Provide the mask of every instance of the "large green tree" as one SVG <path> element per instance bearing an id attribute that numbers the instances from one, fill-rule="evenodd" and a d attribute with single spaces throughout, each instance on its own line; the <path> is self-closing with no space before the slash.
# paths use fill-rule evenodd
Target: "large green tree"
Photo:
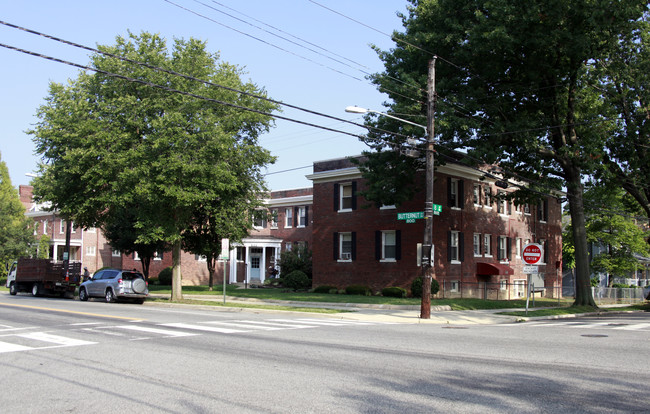
<path id="1" fill-rule="evenodd" d="M 582 179 L 596 170 L 603 156 L 608 126 L 601 123 L 602 95 L 587 82 L 587 63 L 606 57 L 617 48 L 620 37 L 632 31 L 648 6 L 646 0 L 537 0 L 530 2 L 511 0 L 481 0 L 470 2 L 447 0 L 410 0 L 409 14 L 402 16 L 405 33 L 394 33 L 395 49 L 378 52 L 385 65 L 385 71 L 374 76 L 374 82 L 389 94 L 388 112 L 416 121 L 426 114 L 426 93 L 428 61 L 437 55 L 436 78 L 437 105 L 435 115 L 436 138 L 440 141 L 440 154 L 444 159 L 445 149 L 464 148 L 476 159 L 501 166 L 504 176 L 515 174 L 521 180 L 527 180 L 531 189 L 547 193 L 554 189 L 566 189 L 574 237 L 577 283 L 575 305 L 595 305 L 590 289 Z M 369 158 L 383 157 L 382 169 L 399 177 L 409 176 L 420 166 L 418 160 L 404 160 L 393 152 L 386 151 L 404 143 L 399 136 L 372 131 L 365 140 L 380 153 Z M 409 135 L 418 134 L 416 128 L 382 117 L 368 120 L 371 125 Z M 398 202 L 404 192 L 400 186 L 376 191 L 376 198 L 387 194 Z M 383 174 L 369 173 L 369 179 L 379 182 Z"/>
<path id="2" fill-rule="evenodd" d="M 644 228 L 647 221 L 642 217 L 642 222 L 638 220 L 642 210 L 631 196 L 620 187 L 608 186 L 593 182 L 588 185 L 585 195 L 586 226 L 587 242 L 602 248 L 602 252 L 590 258 L 591 269 L 595 272 L 603 272 L 619 277 L 626 277 L 635 271 L 638 266 L 638 255 L 647 257 L 650 251 L 647 241 L 649 234 Z M 563 241 L 565 248 L 565 257 L 568 263 L 573 263 L 573 237 L 570 224 L 565 231 Z"/>
<path id="3" fill-rule="evenodd" d="M 603 164 L 597 176 L 604 181 L 612 181 L 625 190 L 638 203 L 646 217 L 650 217 L 650 165 L 647 161 L 650 156 L 650 70 L 650 12 L 646 12 L 644 18 L 640 19 L 633 31 L 621 35 L 618 46 L 603 58 L 590 62 L 589 66 L 592 84 L 603 94 L 603 100 L 611 129 Z"/>
<path id="4" fill-rule="evenodd" d="M 218 55 L 208 52 L 205 43 L 195 39 L 175 39 L 170 51 L 161 36 L 144 33 L 117 38 L 115 46 L 98 46 L 101 52 L 91 56 L 90 66 L 96 70 L 81 73 L 66 85 L 52 83 L 45 103 L 38 111 L 39 121 L 32 132 L 38 153 L 44 158 L 40 176 L 35 182 L 36 198 L 52 201 L 53 206 L 82 226 L 101 226 L 112 208 L 128 208 L 136 205 L 134 226 L 138 231 L 137 242 L 144 244 L 163 242 L 172 246 L 173 270 L 172 299 L 181 299 L 180 250 L 184 232 L 190 227 L 198 210 L 217 204 L 232 188 L 237 186 L 243 174 L 250 175 L 254 190 L 265 188 L 260 170 L 274 160 L 269 152 L 258 145 L 258 136 L 272 126 L 272 118 L 266 114 L 277 109 L 277 105 L 255 97 L 266 93 L 253 83 L 241 81 L 242 69 L 219 60 Z M 201 82 L 156 69 L 161 68 L 210 82 Z M 153 66 L 149 67 L 118 59 L 115 55 Z M 242 164 L 233 169 L 233 162 Z M 233 89 L 221 88 L 215 85 L 223 85 Z M 252 108 L 255 113 L 241 108 Z"/>
<path id="5" fill-rule="evenodd" d="M 12 261 L 20 257 L 32 255 L 35 251 L 35 239 L 33 235 L 33 221 L 25 216 L 25 209 L 20 201 L 18 193 L 12 185 L 8 170 L 5 162 L 0 159 L 0 262 L 2 265 L 1 272 L 5 275 Z"/>

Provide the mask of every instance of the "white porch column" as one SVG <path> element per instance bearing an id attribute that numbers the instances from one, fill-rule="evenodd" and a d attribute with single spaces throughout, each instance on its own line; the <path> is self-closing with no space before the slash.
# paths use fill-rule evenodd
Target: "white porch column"
<path id="1" fill-rule="evenodd" d="M 263 283 L 266 277 L 266 253 L 267 247 L 263 245 L 262 250 L 262 255 L 260 267 L 260 281 L 263 285 Z"/>
<path id="2" fill-rule="evenodd" d="M 246 244 L 245 257 L 245 282 L 250 283 L 250 246 Z"/>

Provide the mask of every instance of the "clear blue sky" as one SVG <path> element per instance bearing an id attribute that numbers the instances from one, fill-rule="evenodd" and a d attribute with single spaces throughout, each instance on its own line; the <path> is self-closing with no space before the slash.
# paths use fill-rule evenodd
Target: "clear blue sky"
<path id="1" fill-rule="evenodd" d="M 222 60 L 245 67 L 248 78 L 268 91 L 270 97 L 318 112 L 362 123 L 362 116 L 343 112 L 346 106 L 355 105 L 382 111 L 382 104 L 387 98 L 365 79 L 366 73 L 382 72 L 382 63 L 369 45 L 374 44 L 385 50 L 394 46 L 387 34 L 403 30 L 396 12 L 406 12 L 406 0 L 314 0 L 340 14 L 335 13 L 307 0 L 169 0 L 119 0 L 104 2 L 75 0 L 47 1 L 43 0 L 27 1 L 0 0 L 0 20 L 92 47 L 98 44 L 113 44 L 116 36 L 145 31 L 158 33 L 168 39 L 193 37 L 208 41 L 208 50 L 220 53 Z M 38 162 L 30 136 L 23 132 L 34 125 L 36 109 L 44 102 L 50 81 L 61 83 L 77 77 L 78 69 L 0 47 L 0 152 L 9 169 L 13 185 L 28 184 L 31 179 L 24 174 L 35 171 Z M 354 137 L 279 120 L 272 132 L 262 137 L 261 144 L 279 158 L 268 170 L 267 183 L 274 190 L 311 186 L 311 182 L 304 177 L 312 172 L 311 167 L 282 173 L 275 172 L 309 166 L 315 161 L 360 154 L 366 147 Z M 85 65 L 89 62 L 89 52 L 0 25 L 0 42 L 9 45 Z M 303 121 L 360 134 L 365 132 L 360 128 L 325 118 L 312 116 L 286 108 L 282 115 Z M 318 54 L 268 33 L 268 31 L 318 51 Z M 250 23 L 255 27 L 221 13 L 217 9 Z M 172 3 L 180 5 L 191 11 L 181 9 Z"/>

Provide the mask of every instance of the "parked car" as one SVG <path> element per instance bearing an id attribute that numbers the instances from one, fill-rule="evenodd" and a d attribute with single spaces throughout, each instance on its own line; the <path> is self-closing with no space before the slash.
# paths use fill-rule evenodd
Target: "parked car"
<path id="1" fill-rule="evenodd" d="M 113 302 L 117 300 L 128 299 L 138 303 L 143 303 L 148 294 L 148 284 L 141 273 L 134 271 L 111 269 L 102 269 L 96 273 L 88 280 L 82 283 L 79 287 L 79 300 L 86 301 L 92 297 L 104 297 L 107 303 Z"/>

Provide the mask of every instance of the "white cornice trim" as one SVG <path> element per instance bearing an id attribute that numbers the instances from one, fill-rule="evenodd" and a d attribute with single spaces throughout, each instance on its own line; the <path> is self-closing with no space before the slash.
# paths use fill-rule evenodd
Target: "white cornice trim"
<path id="1" fill-rule="evenodd" d="M 303 196 L 289 197 L 273 199 L 265 199 L 264 202 L 268 207 L 278 207 L 304 205 L 309 205 L 313 204 L 313 195 L 306 195 L 308 196 Z"/>
<path id="2" fill-rule="evenodd" d="M 313 181 L 314 183 L 325 182 L 344 179 L 357 179 L 362 177 L 360 170 L 356 167 L 350 167 L 348 168 L 318 172 L 313 174 L 307 175 L 306 178 Z"/>

